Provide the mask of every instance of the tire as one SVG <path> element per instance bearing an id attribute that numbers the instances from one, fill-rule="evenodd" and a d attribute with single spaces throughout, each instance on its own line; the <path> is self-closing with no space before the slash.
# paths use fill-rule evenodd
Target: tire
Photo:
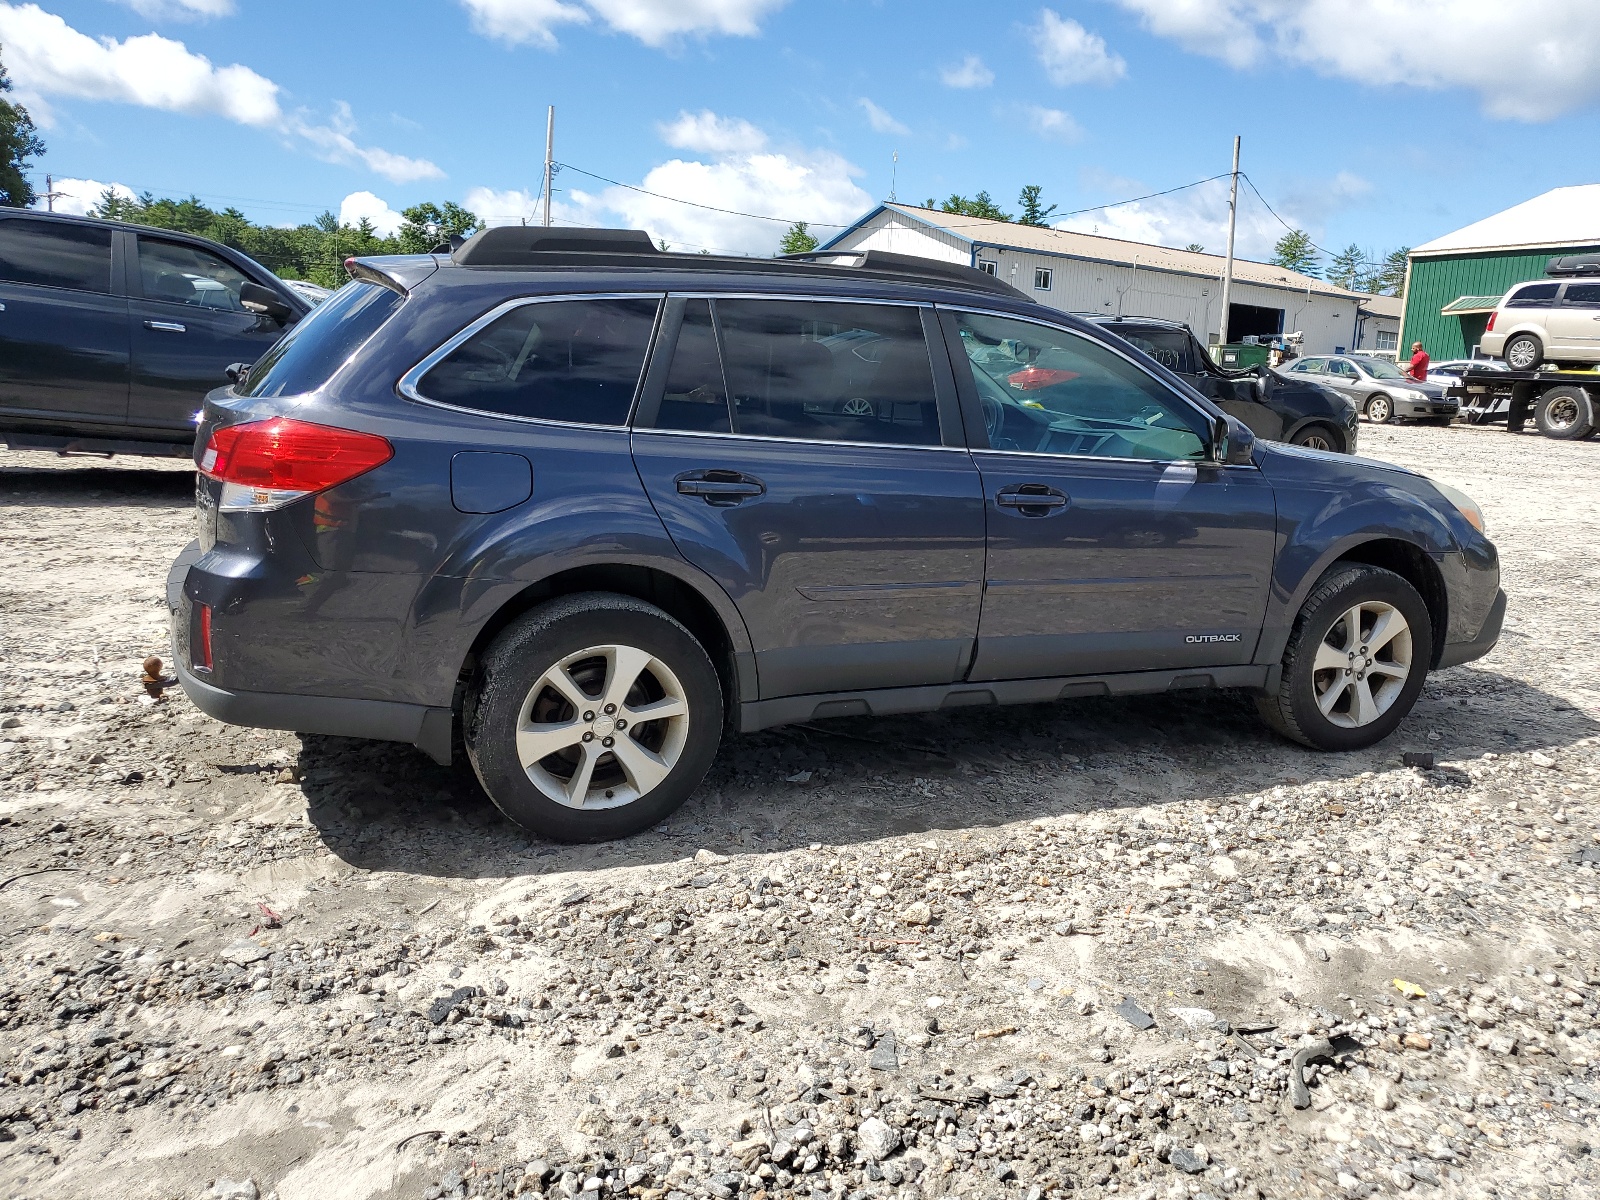
<path id="1" fill-rule="evenodd" d="M 615 593 L 591 592 L 558 598 L 518 618 L 493 641 L 469 690 L 464 739 L 471 764 L 493 803 L 512 821 L 540 835 L 563 842 L 594 842 L 630 836 L 657 823 L 681 806 L 699 784 L 716 755 L 724 720 L 721 683 L 705 649 L 683 625 L 655 606 Z M 649 704 L 665 713 L 660 718 L 617 725 L 619 716 Z M 546 726 L 536 738 L 527 726 Z"/>
<path id="2" fill-rule="evenodd" d="M 1581 440 L 1589 436 L 1595 429 L 1593 400 L 1583 388 L 1576 386 L 1560 386 L 1544 392 L 1535 406 L 1534 418 L 1539 431 L 1546 437 L 1558 440 Z"/>
<path id="3" fill-rule="evenodd" d="M 1290 444 L 1298 446 L 1331 452 L 1339 452 L 1342 439 L 1327 425 L 1312 422 L 1297 432 L 1290 438 Z"/>
<path id="4" fill-rule="evenodd" d="M 1386 569 L 1356 564 L 1338 564 L 1320 579 L 1300 611 L 1283 655 L 1280 685 L 1276 692 L 1257 698 L 1263 720 L 1282 735 L 1318 750 L 1343 751 L 1362 749 L 1386 738 L 1409 713 L 1421 691 L 1432 654 L 1431 618 L 1421 597 L 1408 581 Z M 1380 645 L 1349 640 L 1350 614 L 1360 609 L 1363 635 L 1370 638 L 1380 623 L 1392 632 Z M 1393 617 L 1402 618 L 1402 627 L 1394 629 Z M 1352 675 L 1351 663 L 1364 664 Z"/>
<path id="5" fill-rule="evenodd" d="M 1368 397 L 1363 410 L 1368 420 L 1375 424 L 1388 424 L 1393 418 L 1393 408 L 1391 399 L 1386 395 L 1379 393 Z"/>
<path id="6" fill-rule="evenodd" d="M 1519 333 L 1507 340 L 1502 349 L 1502 358 L 1511 369 L 1519 371 L 1533 371 L 1538 369 L 1544 359 L 1544 348 L 1539 338 L 1531 333 Z"/>

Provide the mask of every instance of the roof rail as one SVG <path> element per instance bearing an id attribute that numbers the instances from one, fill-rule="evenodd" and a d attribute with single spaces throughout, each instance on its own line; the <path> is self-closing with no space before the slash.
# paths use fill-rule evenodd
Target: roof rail
<path id="1" fill-rule="evenodd" d="M 558 258 L 570 261 L 576 256 L 602 255 L 659 256 L 663 254 L 644 230 L 633 230 L 530 226 L 497 226 L 482 230 L 451 251 L 452 260 L 459 266 L 505 267 L 553 265 L 551 260 Z"/>
<path id="2" fill-rule="evenodd" d="M 887 275 L 933 283 L 952 284 L 969 289 L 973 288 L 1012 297 L 1028 298 L 1017 289 L 993 276 L 972 266 L 909 255 L 869 249 L 849 251 L 835 250 L 820 250 L 781 256 L 780 260 L 849 268 L 873 274 Z"/>

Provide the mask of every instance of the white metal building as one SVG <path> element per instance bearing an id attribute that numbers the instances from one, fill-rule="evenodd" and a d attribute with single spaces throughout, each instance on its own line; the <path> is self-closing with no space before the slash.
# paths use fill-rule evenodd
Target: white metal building
<path id="1" fill-rule="evenodd" d="M 1156 317 L 1185 322 L 1211 345 L 1220 331 L 1222 256 L 1060 230 L 983 219 L 907 205 L 885 203 L 820 248 L 830 250 L 881 250 L 967 264 L 986 270 L 1045 303 L 1067 312 Z M 1394 352 L 1401 310 L 1399 299 L 1345 291 L 1327 282 L 1272 265 L 1235 258 L 1229 329 L 1231 340 L 1299 331 L 1304 334 L 1303 353 Z"/>

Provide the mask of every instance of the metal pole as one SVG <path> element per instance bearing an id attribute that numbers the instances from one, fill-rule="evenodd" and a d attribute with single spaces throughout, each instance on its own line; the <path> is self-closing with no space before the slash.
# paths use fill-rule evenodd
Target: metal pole
<path id="1" fill-rule="evenodd" d="M 47 190 L 46 194 L 47 204 L 47 211 L 53 213 L 53 208 L 55 196 L 53 185 L 53 175 L 47 174 Z"/>
<path id="2" fill-rule="evenodd" d="M 546 149 L 544 168 L 543 193 L 543 225 L 548 228 L 551 224 L 551 196 L 553 173 L 553 139 L 554 109 L 553 105 L 548 107 Z"/>
<path id="3" fill-rule="evenodd" d="M 1233 146 L 1233 157 L 1228 230 L 1224 272 L 1222 277 L 1221 314 L 1219 337 L 1219 345 L 1227 345 L 1234 255 L 1241 137 L 1236 135 Z"/>

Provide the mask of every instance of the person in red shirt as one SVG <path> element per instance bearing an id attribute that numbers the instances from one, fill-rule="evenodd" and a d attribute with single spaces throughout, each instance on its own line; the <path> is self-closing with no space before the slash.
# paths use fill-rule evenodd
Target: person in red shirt
<path id="1" fill-rule="evenodd" d="M 1421 342 L 1413 342 L 1409 371 L 1410 378 L 1420 381 L 1426 381 L 1430 360 Z"/>

